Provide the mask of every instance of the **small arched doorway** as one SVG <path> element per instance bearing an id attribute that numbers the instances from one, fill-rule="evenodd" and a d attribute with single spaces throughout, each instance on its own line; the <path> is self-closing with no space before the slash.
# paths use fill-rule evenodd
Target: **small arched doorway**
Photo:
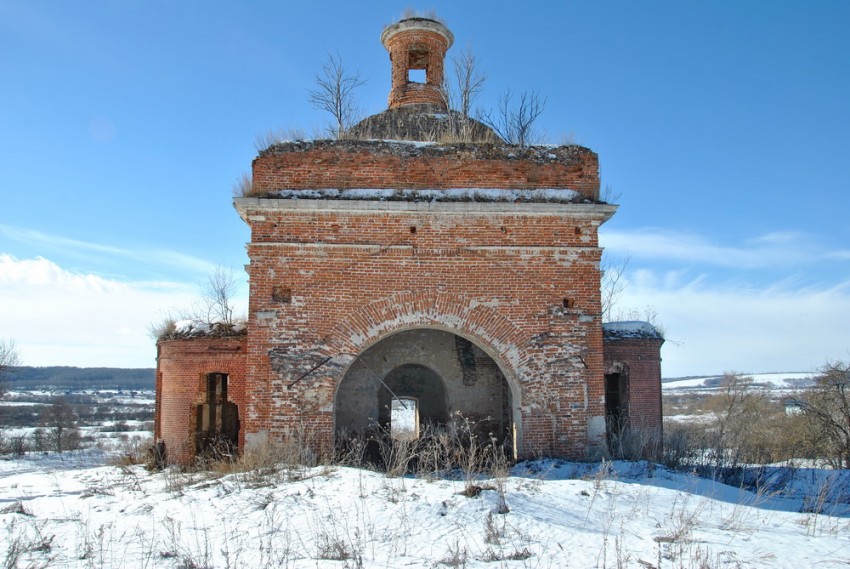
<path id="1" fill-rule="evenodd" d="M 395 437 L 398 423 L 404 422 L 406 431 L 407 424 L 412 421 L 417 433 L 421 428 L 438 427 L 446 424 L 448 419 L 445 388 L 442 379 L 434 370 L 419 364 L 404 364 L 395 368 L 385 376 L 378 392 L 378 423 L 384 432 L 391 432 Z"/>
<path id="2" fill-rule="evenodd" d="M 475 426 L 477 432 L 515 449 L 514 403 L 510 387 L 498 363 L 473 342 L 459 335 L 441 329 L 421 328 L 394 333 L 377 342 L 359 354 L 350 365 L 339 385 L 335 399 L 336 438 L 346 438 L 352 435 L 392 432 L 393 402 L 401 400 L 405 405 L 396 404 L 397 412 L 410 411 L 409 401 L 415 402 L 414 414 L 418 429 L 446 426 L 451 420 L 462 419 Z"/>

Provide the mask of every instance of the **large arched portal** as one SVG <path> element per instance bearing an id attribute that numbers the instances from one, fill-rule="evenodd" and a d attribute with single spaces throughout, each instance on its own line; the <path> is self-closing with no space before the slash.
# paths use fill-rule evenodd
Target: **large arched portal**
<path id="1" fill-rule="evenodd" d="M 429 426 L 441 427 L 456 419 L 466 419 L 476 426 L 477 431 L 514 446 L 513 401 L 508 383 L 497 363 L 479 347 L 465 338 L 447 331 L 435 329 L 412 329 L 392 334 L 363 351 L 351 364 L 340 384 L 335 399 L 335 420 L 337 437 L 371 433 L 376 431 L 391 432 L 395 411 L 404 411 L 405 422 L 411 421 L 420 430 Z"/>

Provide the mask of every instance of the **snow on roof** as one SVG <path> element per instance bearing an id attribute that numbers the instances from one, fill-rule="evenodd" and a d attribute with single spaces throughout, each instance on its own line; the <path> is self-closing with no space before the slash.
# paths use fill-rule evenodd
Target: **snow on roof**
<path id="1" fill-rule="evenodd" d="M 246 327 L 245 322 L 240 321 L 230 324 L 219 322 L 210 323 L 199 319 L 184 319 L 174 323 L 174 330 L 167 333 L 165 338 L 193 338 L 207 336 L 230 336 L 239 335 L 245 332 Z"/>
<path id="2" fill-rule="evenodd" d="M 623 321 L 619 322 L 613 322 L 603 323 L 603 334 L 606 339 L 619 339 L 638 338 L 663 339 L 662 335 L 653 325 L 648 322 L 642 321 Z"/>
<path id="3" fill-rule="evenodd" d="M 175 332 L 179 334 L 192 336 L 197 335 L 205 335 L 210 332 L 212 328 L 212 324 L 193 319 L 186 319 L 175 322 Z"/>
<path id="4" fill-rule="evenodd" d="M 351 200 L 404 201 L 440 202 L 518 202 L 572 203 L 582 199 L 581 193 L 573 190 L 554 188 L 530 189 L 464 188 L 434 189 L 380 189 L 354 188 L 350 189 L 287 189 L 278 191 L 276 196 L 286 199 L 328 199 Z"/>

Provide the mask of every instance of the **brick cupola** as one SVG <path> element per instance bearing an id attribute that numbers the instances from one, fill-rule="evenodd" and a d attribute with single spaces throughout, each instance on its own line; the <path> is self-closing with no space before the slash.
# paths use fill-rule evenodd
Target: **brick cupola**
<path id="1" fill-rule="evenodd" d="M 445 25 L 434 19 L 423 17 L 410 17 L 402 20 L 385 28 L 381 36 L 381 42 L 389 53 L 392 65 L 392 83 L 389 98 L 389 108 L 419 104 L 432 104 L 446 111 L 447 106 L 441 91 L 444 74 L 444 61 L 446 52 L 452 45 L 454 38 L 453 34 Z M 425 70 L 424 82 L 411 80 L 411 70 Z"/>
<path id="2" fill-rule="evenodd" d="M 454 41 L 453 33 L 442 22 L 430 17 L 415 16 L 405 18 L 384 28 L 380 40 L 389 53 L 392 72 L 392 83 L 388 102 L 390 107 L 382 112 L 364 119 L 349 129 L 346 138 L 365 140 L 375 139 L 392 140 L 492 143 L 500 142 L 498 135 L 488 126 L 449 107 L 449 102 L 442 89 L 443 85 L 446 53 Z"/>

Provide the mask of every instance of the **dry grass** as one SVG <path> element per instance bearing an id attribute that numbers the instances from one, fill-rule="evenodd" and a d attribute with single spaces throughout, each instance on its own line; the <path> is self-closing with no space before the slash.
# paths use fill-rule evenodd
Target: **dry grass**
<path id="1" fill-rule="evenodd" d="M 252 195 L 253 191 L 253 181 L 251 176 L 247 173 L 243 173 L 236 181 L 233 186 L 232 193 L 234 197 L 246 197 Z"/>

